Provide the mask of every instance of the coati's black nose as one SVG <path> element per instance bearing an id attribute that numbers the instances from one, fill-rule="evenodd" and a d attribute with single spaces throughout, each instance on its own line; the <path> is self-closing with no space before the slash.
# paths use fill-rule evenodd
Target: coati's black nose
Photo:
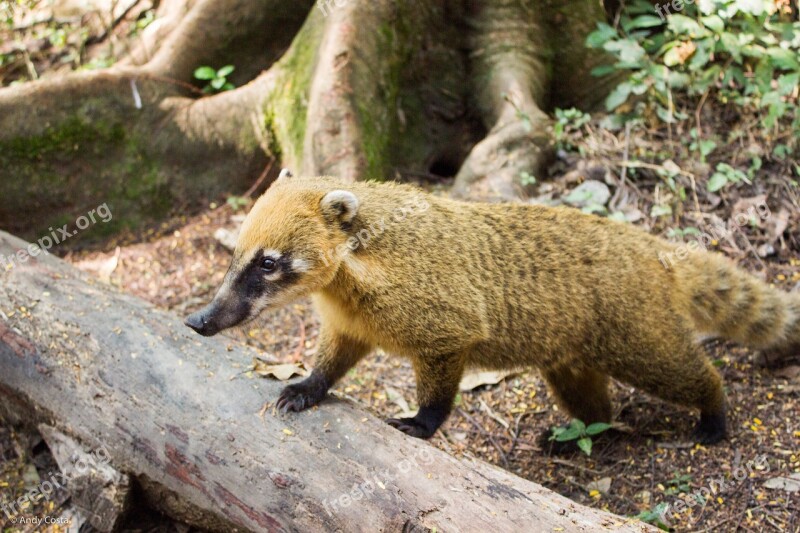
<path id="1" fill-rule="evenodd" d="M 185 320 L 184 324 L 203 336 L 209 336 L 213 335 L 217 332 L 215 328 L 210 327 L 210 322 L 208 319 L 208 315 L 205 309 L 189 315 Z"/>

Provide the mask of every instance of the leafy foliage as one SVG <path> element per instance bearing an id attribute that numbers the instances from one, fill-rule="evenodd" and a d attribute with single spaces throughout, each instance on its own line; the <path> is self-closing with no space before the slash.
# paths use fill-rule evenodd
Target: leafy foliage
<path id="1" fill-rule="evenodd" d="M 695 3 L 686 3 L 682 12 L 669 14 L 663 18 L 656 15 L 670 13 L 670 2 L 655 7 L 644 0 L 635 0 L 623 13 L 616 28 L 602 22 L 587 38 L 587 46 L 606 50 L 616 59 L 616 63 L 596 68 L 593 73 L 600 76 L 622 71 L 625 77 L 608 96 L 605 103 L 608 111 L 627 112 L 633 117 L 654 115 L 663 123 L 673 123 L 690 118 L 675 102 L 678 95 L 700 98 L 714 97 L 721 103 L 756 112 L 762 129 L 769 130 L 781 124 L 791 124 L 792 138 L 785 144 L 778 144 L 772 154 L 780 158 L 796 148 L 800 134 L 800 113 L 798 109 L 798 83 L 800 79 L 800 23 L 791 21 L 787 14 L 776 11 L 778 3 L 768 0 L 699 0 Z M 717 145 L 712 141 L 694 137 L 694 146 L 704 159 Z M 742 179 L 723 169 L 717 169 L 714 187 Z"/>
<path id="2" fill-rule="evenodd" d="M 670 530 L 669 526 L 662 521 L 661 516 L 663 514 L 666 503 L 661 503 L 653 509 L 644 510 L 634 517 L 642 521 L 653 525 L 664 531 L 668 531 Z"/>
<path id="3" fill-rule="evenodd" d="M 201 66 L 194 71 L 194 77 L 199 80 L 208 81 L 207 85 L 202 90 L 207 93 L 217 93 L 233 89 L 236 87 L 226 79 L 236 68 L 232 65 L 227 65 L 217 70 L 209 66 Z"/>
<path id="4" fill-rule="evenodd" d="M 606 431 L 612 427 L 610 424 L 598 422 L 586 426 L 585 423 L 578 419 L 573 419 L 567 427 L 552 427 L 552 434 L 550 438 L 551 441 L 562 442 L 576 441 L 577 446 L 587 455 L 591 455 L 592 447 L 592 437 Z"/>
<path id="5" fill-rule="evenodd" d="M 554 135 L 557 148 L 567 150 L 571 150 L 574 148 L 569 141 L 568 133 L 579 130 L 591 120 L 590 114 L 581 111 L 575 108 L 564 109 L 556 108 L 555 112 Z"/>
<path id="6" fill-rule="evenodd" d="M 690 484 L 692 480 L 692 476 L 689 474 L 681 474 L 675 471 L 673 478 L 667 482 L 669 486 L 665 489 L 665 495 L 676 495 L 682 493 L 687 493 L 691 488 Z"/>

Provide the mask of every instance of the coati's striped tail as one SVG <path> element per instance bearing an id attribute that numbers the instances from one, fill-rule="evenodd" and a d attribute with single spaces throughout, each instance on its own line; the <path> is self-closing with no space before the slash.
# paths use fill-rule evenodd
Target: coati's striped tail
<path id="1" fill-rule="evenodd" d="M 770 286 L 748 273 L 738 268 L 726 258 L 717 254 L 697 253 L 689 255 L 683 265 L 676 265 L 676 274 L 679 278 L 679 286 L 690 292 L 686 301 L 691 302 L 689 312 L 698 332 L 715 334 L 727 339 L 769 352 L 781 357 L 800 353 L 800 294 L 783 292 Z"/>

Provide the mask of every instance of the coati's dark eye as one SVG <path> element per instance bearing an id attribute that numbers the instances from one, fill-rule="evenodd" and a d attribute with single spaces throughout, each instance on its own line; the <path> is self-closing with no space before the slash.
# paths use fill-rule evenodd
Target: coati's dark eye
<path id="1" fill-rule="evenodd" d="M 261 269 L 268 274 L 276 271 L 278 266 L 276 261 L 269 257 L 263 259 L 261 266 Z"/>

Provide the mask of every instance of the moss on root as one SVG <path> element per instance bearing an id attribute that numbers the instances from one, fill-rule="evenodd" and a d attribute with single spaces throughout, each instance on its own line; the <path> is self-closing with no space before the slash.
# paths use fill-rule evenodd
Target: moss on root
<path id="1" fill-rule="evenodd" d="M 275 90 L 263 110 L 266 129 L 272 136 L 272 145 L 270 149 L 276 151 L 275 155 L 284 157 L 287 164 L 299 166 L 302 161 L 307 122 L 309 94 L 317 57 L 317 50 L 324 25 L 311 15 L 298 33 L 289 50 L 279 63 L 281 74 L 277 81 Z"/>
<path id="2" fill-rule="evenodd" d="M 398 7 L 396 19 L 384 21 L 374 32 L 374 47 L 377 61 L 385 67 L 374 82 L 378 81 L 377 94 L 365 86 L 364 91 L 353 91 L 357 95 L 374 94 L 378 101 L 357 100 L 355 108 L 358 113 L 358 122 L 361 133 L 363 150 L 366 161 L 366 175 L 373 179 L 384 180 L 391 165 L 391 142 L 402 135 L 397 114 L 404 69 L 415 46 L 408 14 L 404 12 L 404 7 Z"/>
<path id="3" fill-rule="evenodd" d="M 137 228 L 143 223 L 159 219 L 168 213 L 174 203 L 167 186 L 167 178 L 156 164 L 140 148 L 135 139 L 122 123 L 109 123 L 98 120 L 90 121 L 72 117 L 57 125 L 46 128 L 41 134 L 0 141 L 0 167 L 4 202 L 0 209 L 0 226 L 29 239 L 47 233 L 48 228 L 74 223 L 75 219 L 101 204 L 107 204 L 115 217 L 107 223 L 94 225 L 74 237 L 89 240 L 99 239 L 125 228 Z M 20 212 L 28 214 L 24 220 L 19 217 Z"/>

